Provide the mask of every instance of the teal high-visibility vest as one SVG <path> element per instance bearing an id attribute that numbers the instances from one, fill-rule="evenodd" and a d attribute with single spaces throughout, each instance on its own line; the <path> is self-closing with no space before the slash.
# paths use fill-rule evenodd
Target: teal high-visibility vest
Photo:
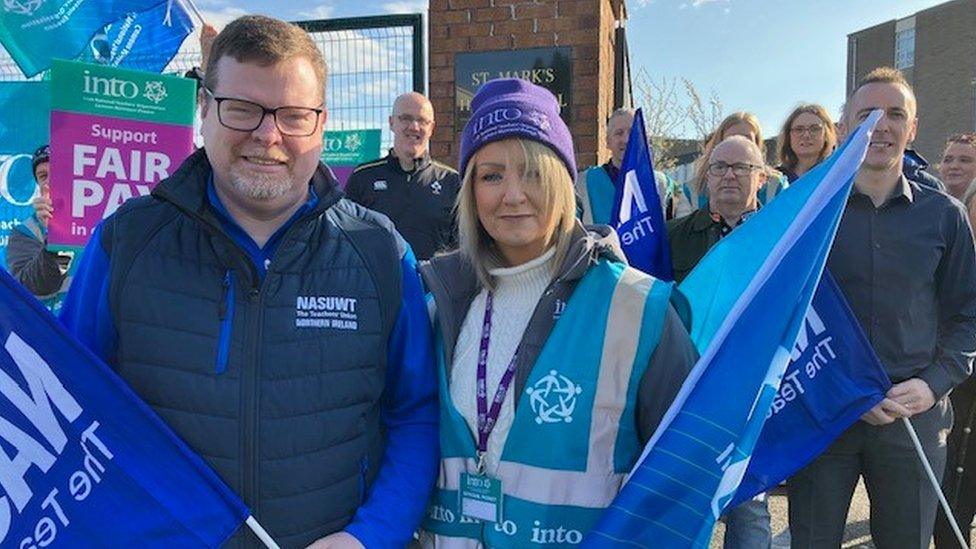
<path id="1" fill-rule="evenodd" d="M 462 472 L 477 473 L 475 437 L 450 397 L 443 344 L 438 334 L 436 343 L 440 384 L 440 440 L 442 460 L 436 488 L 423 527 L 429 542 L 431 534 L 438 547 L 525 547 L 535 545 L 571 547 L 579 543 L 611 503 L 641 451 L 637 430 L 636 405 L 638 388 L 658 342 L 669 302 L 671 285 L 619 263 L 602 260 L 588 270 L 572 294 L 544 346 L 517 401 L 515 416 L 503 448 L 497 471 L 487 473 L 503 483 L 503 521 L 489 524 L 463 517 L 459 511 L 458 483 Z"/>

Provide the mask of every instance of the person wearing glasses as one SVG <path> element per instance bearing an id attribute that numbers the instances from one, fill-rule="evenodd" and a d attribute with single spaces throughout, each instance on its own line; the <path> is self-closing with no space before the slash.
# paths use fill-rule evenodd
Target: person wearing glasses
<path id="1" fill-rule="evenodd" d="M 199 98 L 205 147 L 189 157 L 170 178 L 161 181 L 150 196 L 131 199 L 100 224 L 87 247 L 62 312 L 63 324 L 108 364 L 238 493 L 280 546 L 317 548 L 404 547 L 420 522 L 433 485 L 438 456 L 436 386 L 430 327 L 413 253 L 386 218 L 345 199 L 328 167 L 320 162 L 327 111 L 324 99 L 326 68 L 320 51 L 306 32 L 296 26 L 263 16 L 244 16 L 230 23 L 215 39 Z M 257 540 L 241 532 L 226 547 L 257 546 Z"/>
<path id="2" fill-rule="evenodd" d="M 824 107 L 816 104 L 804 104 L 795 108 L 785 121 L 778 139 L 777 151 L 780 164 L 776 169 L 787 177 L 788 181 L 792 183 L 822 161 L 832 153 L 837 143 L 837 137 L 835 127 Z"/>
<path id="3" fill-rule="evenodd" d="M 419 93 L 411 92 L 399 96 L 395 101 L 389 123 L 394 145 L 385 157 L 359 165 L 350 176 L 345 189 L 348 198 L 366 207 L 385 214 L 412 247 L 419 260 L 429 259 L 437 252 L 456 248 L 457 231 L 453 210 L 460 186 L 460 179 L 456 170 L 431 158 L 429 150 L 429 141 L 435 125 L 433 108 L 429 100 Z"/>
<path id="4" fill-rule="evenodd" d="M 767 181 L 768 173 L 761 150 L 754 140 L 742 135 L 731 135 L 713 147 L 704 167 L 704 186 L 708 199 L 706 205 L 683 217 L 668 221 L 667 226 L 675 282 L 680 283 L 718 241 L 744 222 L 759 206 L 758 192 Z M 726 527 L 723 548 L 728 549 L 768 549 L 772 542 L 770 518 L 767 502 L 763 494 L 728 511 L 725 517 Z"/>

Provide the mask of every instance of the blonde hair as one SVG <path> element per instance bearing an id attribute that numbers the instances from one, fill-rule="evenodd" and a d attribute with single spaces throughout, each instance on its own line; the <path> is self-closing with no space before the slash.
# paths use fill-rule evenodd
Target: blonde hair
<path id="1" fill-rule="evenodd" d="M 515 140 L 523 151 L 524 167 L 522 173 L 539 173 L 538 183 L 542 188 L 543 204 L 538 205 L 550 214 L 550 223 L 546 229 L 549 234 L 547 245 L 556 247 L 555 262 L 559 266 L 565 257 L 571 242 L 571 235 L 575 226 L 575 203 L 573 181 L 566 166 L 556 153 L 547 146 L 535 141 L 519 138 L 511 138 L 502 141 Z M 483 287 L 491 289 L 494 285 L 489 270 L 504 265 L 493 239 L 484 228 L 478 215 L 474 187 L 477 174 L 477 160 L 479 152 L 475 152 L 467 165 L 457 199 L 456 212 L 458 223 L 460 252 L 474 268 Z M 509 166 L 518 165 L 520 158 L 510 159 Z"/>
<path id="2" fill-rule="evenodd" d="M 715 147 L 726 138 L 725 133 L 732 127 L 739 124 L 749 125 L 753 131 L 754 141 L 760 152 L 761 157 L 765 160 L 766 151 L 758 118 L 752 113 L 741 111 L 728 115 L 707 139 L 701 154 L 695 167 L 695 173 L 693 182 L 696 193 L 700 195 L 704 192 L 705 187 L 707 167 L 711 154 Z"/>
<path id="3" fill-rule="evenodd" d="M 790 137 L 793 123 L 801 114 L 812 114 L 819 118 L 824 128 L 824 145 L 818 155 L 818 162 L 822 161 L 832 153 L 837 143 L 836 130 L 828 112 L 820 104 L 803 104 L 794 109 L 785 121 L 778 137 L 777 148 L 779 164 L 794 172 L 799 160 L 795 152 L 792 148 Z"/>

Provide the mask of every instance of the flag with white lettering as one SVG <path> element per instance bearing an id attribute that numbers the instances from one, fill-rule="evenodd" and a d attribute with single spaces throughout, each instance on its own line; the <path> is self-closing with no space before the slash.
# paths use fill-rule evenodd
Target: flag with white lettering
<path id="1" fill-rule="evenodd" d="M 751 457 L 748 468 L 730 507 L 734 506 L 774 487 L 810 462 L 865 413 L 882 400 L 891 384 L 882 364 L 871 346 L 833 278 L 825 271 L 792 351 L 792 356 Z"/>
<path id="2" fill-rule="evenodd" d="M 729 505 L 747 469 L 755 445 L 778 389 L 819 280 L 855 175 L 866 152 L 870 134 L 881 113 L 876 110 L 834 154 L 795 185 L 790 187 L 712 248 L 678 288 L 688 299 L 691 312 L 691 338 L 702 353 L 620 493 L 587 540 L 596 547 L 624 540 L 638 546 L 661 548 L 707 547 L 716 521 Z"/>
<path id="3" fill-rule="evenodd" d="M 85 62 L 101 64 L 159 73 L 165 68 L 176 54 L 187 36 L 192 32 L 194 27 L 190 16 L 179 0 L 166 0 L 149 10 L 139 13 L 128 13 L 121 19 L 114 22 L 95 34 L 88 47 L 77 60 Z"/>
<path id="4" fill-rule="evenodd" d="M 0 545 L 7 547 L 139 547 L 143 548 L 218 547 L 228 539 L 248 516 L 248 509 L 205 463 L 184 444 L 106 365 L 66 331 L 57 320 L 4 271 L 0 271 L 0 514 Z"/>
<path id="5" fill-rule="evenodd" d="M 623 250 L 630 265 L 661 280 L 672 281 L 673 277 L 669 245 L 658 192 L 650 153 L 645 132 L 642 110 L 638 109 L 635 115 L 618 178 L 615 182 L 616 192 L 609 222 L 617 231 Z"/>
<path id="6" fill-rule="evenodd" d="M 145 11 L 165 0 L 4 0 L 0 6 L 0 41 L 27 77 L 31 77 L 48 68 L 54 58 L 71 59 L 77 57 L 88 44 L 92 36 L 105 25 L 116 21 L 128 13 Z"/>

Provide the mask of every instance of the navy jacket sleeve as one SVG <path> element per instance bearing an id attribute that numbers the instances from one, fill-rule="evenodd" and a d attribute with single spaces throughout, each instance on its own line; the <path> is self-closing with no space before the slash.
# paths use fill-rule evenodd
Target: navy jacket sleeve
<path id="1" fill-rule="evenodd" d="M 62 287 L 65 277 L 59 266 L 58 255 L 45 249 L 45 242 L 36 238 L 21 226 L 17 226 L 10 234 L 7 250 L 7 262 L 11 274 L 35 296 L 43 296 L 55 293 Z"/>
<path id="2" fill-rule="evenodd" d="M 109 257 L 103 244 L 104 222 L 95 229 L 82 255 L 60 313 L 60 319 L 64 326 L 95 354 L 111 366 L 113 362 L 117 336 L 109 306 Z"/>
<path id="3" fill-rule="evenodd" d="M 437 393 L 431 330 L 420 280 L 412 251 L 408 247 L 402 262 L 403 287 L 401 309 L 388 345 L 388 365 L 384 398 L 383 420 L 388 434 L 386 450 L 376 479 L 365 501 L 346 530 L 368 548 L 389 547 L 405 547 L 422 519 L 435 479 L 439 457 Z"/>

